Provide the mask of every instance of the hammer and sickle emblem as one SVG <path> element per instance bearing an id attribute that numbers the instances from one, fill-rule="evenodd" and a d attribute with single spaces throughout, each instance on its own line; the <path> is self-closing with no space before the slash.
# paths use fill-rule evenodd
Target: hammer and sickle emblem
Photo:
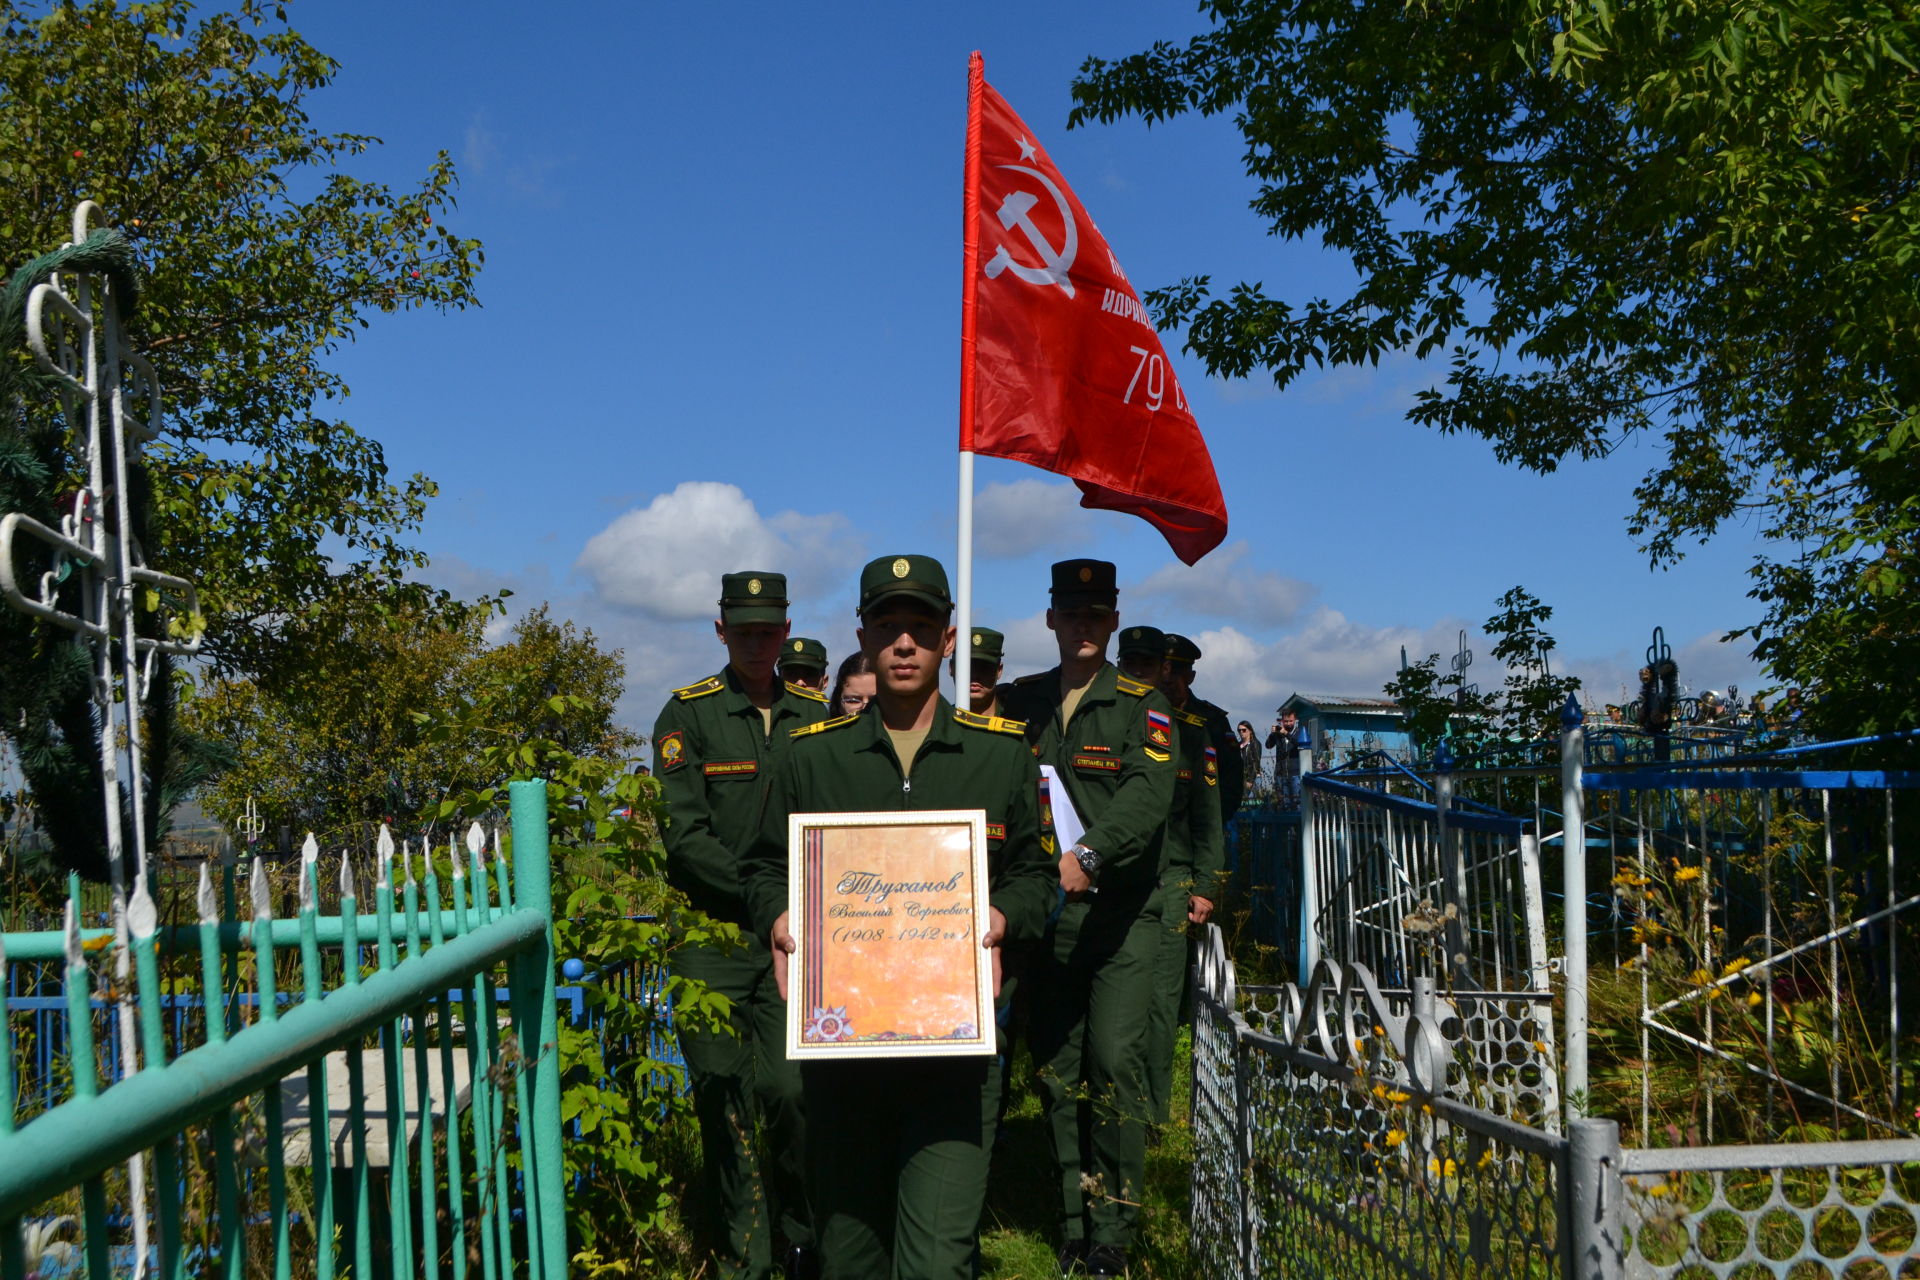
<path id="1" fill-rule="evenodd" d="M 1059 188 L 1040 170 L 1021 165 L 1003 165 L 998 167 L 1026 174 L 1038 180 L 1052 196 L 1064 223 L 1064 244 L 1057 251 L 1032 218 L 1030 213 L 1040 198 L 1028 191 L 1015 191 L 1003 198 L 996 215 L 1004 228 L 1010 231 L 1018 228 L 1045 265 L 1033 267 L 1016 263 L 1003 243 L 984 268 L 987 279 L 996 279 L 1002 272 L 1009 271 L 1026 282 L 1040 285 L 1057 284 L 1070 298 L 1075 295 L 1069 272 L 1078 252 L 1077 225 L 1070 207 Z"/>

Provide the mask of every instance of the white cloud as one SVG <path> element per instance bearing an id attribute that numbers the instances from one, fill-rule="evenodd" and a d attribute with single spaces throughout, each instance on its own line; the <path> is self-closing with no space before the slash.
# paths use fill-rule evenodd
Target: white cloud
<path id="1" fill-rule="evenodd" d="M 1171 562 L 1123 593 L 1123 610 L 1130 601 L 1144 601 L 1143 612 L 1150 621 L 1164 608 L 1183 615 L 1235 620 L 1259 627 L 1279 626 L 1291 623 L 1316 592 L 1314 585 L 1242 564 L 1252 548 L 1243 540 L 1217 550 L 1192 567 Z M 1185 630 L 1177 620 L 1164 624 L 1175 630 Z"/>
<path id="2" fill-rule="evenodd" d="M 726 572 L 755 569 L 786 573 L 792 598 L 810 598 L 855 563 L 861 549 L 848 521 L 839 514 L 809 515 L 789 511 L 766 519 L 736 485 L 710 481 L 687 481 L 643 507 L 623 513 L 587 542 L 575 566 L 609 605 L 664 620 L 681 622 L 715 617 L 719 578 Z"/>
<path id="3" fill-rule="evenodd" d="M 1068 549 L 1091 545 L 1098 532 L 1092 512 L 1078 506 L 1079 490 L 1069 483 L 1053 483 L 1037 478 L 1024 478 L 989 484 L 977 491 L 974 498 L 974 552 L 980 558 L 1016 558 L 1044 548 L 1061 556 Z"/>

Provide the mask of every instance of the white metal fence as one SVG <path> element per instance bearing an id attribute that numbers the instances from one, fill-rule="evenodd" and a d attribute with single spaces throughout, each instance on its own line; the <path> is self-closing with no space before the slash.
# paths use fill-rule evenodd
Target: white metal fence
<path id="1" fill-rule="evenodd" d="M 1674 1276 L 1697 1280 L 1903 1280 L 1920 1275 L 1920 1148 L 1912 958 L 1920 928 L 1920 886 L 1896 839 L 1920 771 L 1796 769 L 1802 747 L 1771 758 L 1587 768 L 1578 719 L 1568 726 L 1563 767 L 1465 771 L 1423 779 L 1392 768 L 1307 779 L 1297 837 L 1269 851 L 1268 880 L 1293 898 L 1299 984 L 1241 989 L 1216 934 L 1196 969 L 1194 1241 L 1205 1274 Z"/>

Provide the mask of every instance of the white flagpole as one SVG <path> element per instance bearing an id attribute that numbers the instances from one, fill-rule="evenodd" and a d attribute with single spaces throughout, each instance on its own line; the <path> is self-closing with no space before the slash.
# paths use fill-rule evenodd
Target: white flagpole
<path id="1" fill-rule="evenodd" d="M 952 700 L 956 708 L 966 710 L 971 706 L 965 694 L 970 682 L 971 658 L 974 453 L 963 449 L 959 454 L 959 477 L 956 641 L 954 664 L 954 695 Z"/>

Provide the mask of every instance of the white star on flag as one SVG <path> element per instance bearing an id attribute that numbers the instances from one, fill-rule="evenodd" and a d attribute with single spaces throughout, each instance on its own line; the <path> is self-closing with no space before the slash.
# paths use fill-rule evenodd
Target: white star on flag
<path id="1" fill-rule="evenodd" d="M 1033 161 L 1036 156 L 1036 148 L 1026 139 L 1022 136 L 1018 141 L 1022 161 Z"/>

